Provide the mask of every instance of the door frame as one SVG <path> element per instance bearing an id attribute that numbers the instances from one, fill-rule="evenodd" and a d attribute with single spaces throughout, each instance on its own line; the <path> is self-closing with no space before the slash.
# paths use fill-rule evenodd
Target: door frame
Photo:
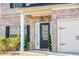
<path id="1" fill-rule="evenodd" d="M 39 22 L 35 24 L 35 32 L 36 30 L 35 35 L 35 49 L 40 49 L 40 24 L 43 23 L 49 23 L 50 24 L 50 28 L 51 40 L 52 38 L 52 22 Z"/>
<path id="2" fill-rule="evenodd" d="M 59 39 L 60 41 L 59 37 L 60 35 L 59 34 L 59 29 L 60 31 L 59 27 L 60 23 L 59 25 L 60 21 L 62 21 L 66 20 L 64 21 L 68 20 L 66 21 L 71 20 L 79 20 L 79 18 L 71 18 L 67 19 L 58 19 L 57 22 L 57 33 L 58 31 L 57 38 L 58 36 L 57 41 L 58 39 L 57 43 L 58 42 L 57 46 L 58 44 L 57 52 L 61 52 L 59 51 L 60 47 L 59 42 L 60 44 Z"/>

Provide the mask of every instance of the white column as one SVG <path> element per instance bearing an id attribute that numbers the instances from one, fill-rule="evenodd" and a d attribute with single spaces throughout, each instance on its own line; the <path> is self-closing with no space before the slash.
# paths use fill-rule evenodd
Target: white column
<path id="1" fill-rule="evenodd" d="M 40 49 L 40 34 L 39 36 L 40 30 L 39 31 L 40 27 L 40 23 L 36 23 L 35 26 L 35 32 L 36 30 L 35 34 L 36 38 L 35 36 L 35 49 Z"/>
<path id="2" fill-rule="evenodd" d="M 20 24 L 21 28 L 20 32 L 21 30 L 20 35 L 20 40 L 21 38 L 20 42 L 21 40 L 20 45 L 20 51 L 24 51 L 24 15 L 22 13 L 21 15 Z"/>

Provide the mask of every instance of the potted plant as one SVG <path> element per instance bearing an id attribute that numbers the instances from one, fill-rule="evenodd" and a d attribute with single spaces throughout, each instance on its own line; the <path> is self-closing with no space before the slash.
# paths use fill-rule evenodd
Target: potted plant
<path id="1" fill-rule="evenodd" d="M 24 49 L 25 51 L 28 50 L 28 35 L 26 33 L 24 36 Z"/>
<path id="2" fill-rule="evenodd" d="M 52 51 L 52 47 L 51 36 L 52 35 L 48 34 L 48 45 L 49 51 Z"/>

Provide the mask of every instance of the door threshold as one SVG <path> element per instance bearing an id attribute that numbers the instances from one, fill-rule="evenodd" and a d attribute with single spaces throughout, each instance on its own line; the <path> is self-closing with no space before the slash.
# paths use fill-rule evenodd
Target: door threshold
<path id="1" fill-rule="evenodd" d="M 49 51 L 49 49 L 36 49 L 34 50 L 43 51 Z"/>

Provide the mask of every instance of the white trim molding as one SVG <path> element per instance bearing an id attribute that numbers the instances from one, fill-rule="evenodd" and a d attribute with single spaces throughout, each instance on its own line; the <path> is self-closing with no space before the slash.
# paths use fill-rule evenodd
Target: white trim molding
<path id="1" fill-rule="evenodd" d="M 40 49 L 40 23 L 36 23 L 35 26 L 35 49 Z"/>
<path id="2" fill-rule="evenodd" d="M 21 28 L 20 33 L 21 37 L 19 38 L 21 39 L 20 42 L 21 42 L 20 47 L 20 51 L 24 51 L 24 16 L 26 15 L 21 14 L 20 25 Z"/>
<path id="3" fill-rule="evenodd" d="M 46 23 L 50 23 L 50 33 L 52 38 L 52 22 L 40 22 L 38 23 L 36 23 L 35 26 L 35 49 L 40 49 L 40 23 Z"/>
<path id="4" fill-rule="evenodd" d="M 57 33 L 58 39 L 57 37 L 58 41 L 58 51 L 56 52 L 59 52 L 59 20 L 57 20 L 57 29 L 58 35 Z"/>

